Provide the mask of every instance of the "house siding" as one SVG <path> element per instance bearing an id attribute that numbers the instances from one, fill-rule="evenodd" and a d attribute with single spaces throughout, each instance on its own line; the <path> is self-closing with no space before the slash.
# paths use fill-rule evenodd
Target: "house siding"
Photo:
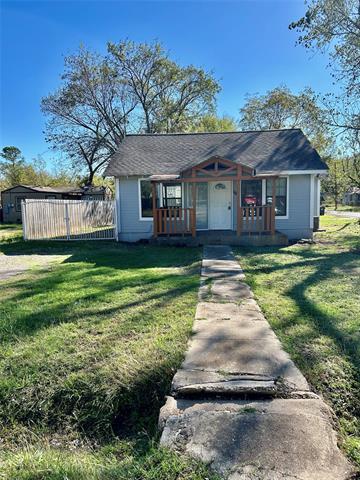
<path id="1" fill-rule="evenodd" d="M 313 232 L 310 219 L 312 215 L 313 208 L 310 203 L 310 185 L 314 180 L 313 176 L 304 174 L 305 175 L 289 175 L 288 179 L 289 183 L 288 214 L 288 218 L 276 218 L 276 230 L 287 235 L 290 240 L 296 240 L 302 238 L 312 238 Z M 134 242 L 143 239 L 148 239 L 152 236 L 153 230 L 153 220 L 141 220 L 139 214 L 139 202 L 138 179 L 143 177 L 120 177 L 116 183 L 117 190 L 116 194 L 119 216 L 118 220 L 120 225 L 118 238 L 122 241 Z M 237 214 L 236 210 L 237 200 L 236 182 L 234 182 L 233 195 L 233 225 L 235 231 Z"/>
<path id="2" fill-rule="evenodd" d="M 119 236 L 120 241 L 134 242 L 143 239 L 149 239 L 153 233 L 153 220 L 140 220 L 139 213 L 139 204 L 138 181 L 140 177 L 130 177 L 128 178 L 120 178 L 116 185 L 117 190 L 116 195 L 119 203 L 118 206 L 120 227 Z"/>
<path id="3" fill-rule="evenodd" d="M 296 240 L 302 238 L 312 238 L 313 231 L 310 225 L 311 212 L 310 211 L 310 183 L 315 179 L 310 175 L 289 175 L 288 219 L 276 218 L 276 230 L 287 235 L 290 240 Z"/>

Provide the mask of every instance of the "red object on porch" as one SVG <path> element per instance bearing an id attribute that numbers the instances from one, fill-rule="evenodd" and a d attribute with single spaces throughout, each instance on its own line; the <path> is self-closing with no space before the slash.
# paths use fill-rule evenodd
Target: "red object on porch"
<path id="1" fill-rule="evenodd" d="M 249 206 L 256 206 L 257 204 L 257 198 L 254 196 L 248 196 L 244 198 L 244 203 Z"/>

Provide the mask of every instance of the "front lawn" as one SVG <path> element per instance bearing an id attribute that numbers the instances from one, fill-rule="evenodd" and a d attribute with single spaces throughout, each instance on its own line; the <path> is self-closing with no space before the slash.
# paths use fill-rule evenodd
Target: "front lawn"
<path id="1" fill-rule="evenodd" d="M 168 480 L 173 479 L 200 480 L 206 477 L 212 478 L 203 466 L 157 447 L 157 417 L 173 375 L 182 360 L 194 317 L 199 281 L 200 249 L 160 248 L 142 245 L 128 246 L 108 242 L 50 243 L 22 242 L 19 238 L 6 236 L 0 247 L 0 254 L 17 255 L 45 254 L 64 255 L 63 259 L 40 268 L 36 267 L 0 283 L 0 416 L 1 438 L 0 479 L 69 480 L 135 479 Z"/>
<path id="2" fill-rule="evenodd" d="M 351 458 L 360 465 L 360 439 L 359 435 L 360 393 L 360 252 L 360 222 L 356 220 L 331 216 L 321 217 L 321 228 L 326 231 L 317 232 L 315 244 L 297 244 L 284 248 L 270 248 L 242 250 L 235 250 L 255 295 L 265 314 L 284 346 L 306 377 L 315 392 L 321 394 L 334 410 L 339 421 L 339 427 L 343 441 L 343 447 Z"/>
<path id="3" fill-rule="evenodd" d="M 16 224 L 4 224 L 0 223 L 0 242 L 11 240 L 16 240 L 14 239 L 20 240 L 22 236 L 22 225 Z"/>

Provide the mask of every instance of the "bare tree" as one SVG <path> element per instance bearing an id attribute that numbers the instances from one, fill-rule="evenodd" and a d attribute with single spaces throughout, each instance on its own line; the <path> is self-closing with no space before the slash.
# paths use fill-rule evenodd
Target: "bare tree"
<path id="1" fill-rule="evenodd" d="M 65 72 L 62 77 L 63 84 L 60 89 L 42 100 L 42 109 L 48 118 L 46 126 L 46 138 L 52 145 L 54 149 L 64 151 L 78 169 L 80 165 L 88 170 L 88 183 L 91 184 L 95 173 L 101 170 L 123 139 L 129 122 L 129 116 L 136 106 L 137 101 L 129 88 L 128 84 L 121 79 L 111 66 L 108 58 L 104 58 L 81 47 L 78 53 L 65 58 Z"/>

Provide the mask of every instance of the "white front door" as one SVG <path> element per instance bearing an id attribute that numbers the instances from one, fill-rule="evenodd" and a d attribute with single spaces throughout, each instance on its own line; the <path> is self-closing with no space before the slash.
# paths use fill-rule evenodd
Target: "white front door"
<path id="1" fill-rule="evenodd" d="M 225 181 L 223 182 L 209 182 L 209 230 L 224 230 L 232 228 L 232 181 Z"/>

